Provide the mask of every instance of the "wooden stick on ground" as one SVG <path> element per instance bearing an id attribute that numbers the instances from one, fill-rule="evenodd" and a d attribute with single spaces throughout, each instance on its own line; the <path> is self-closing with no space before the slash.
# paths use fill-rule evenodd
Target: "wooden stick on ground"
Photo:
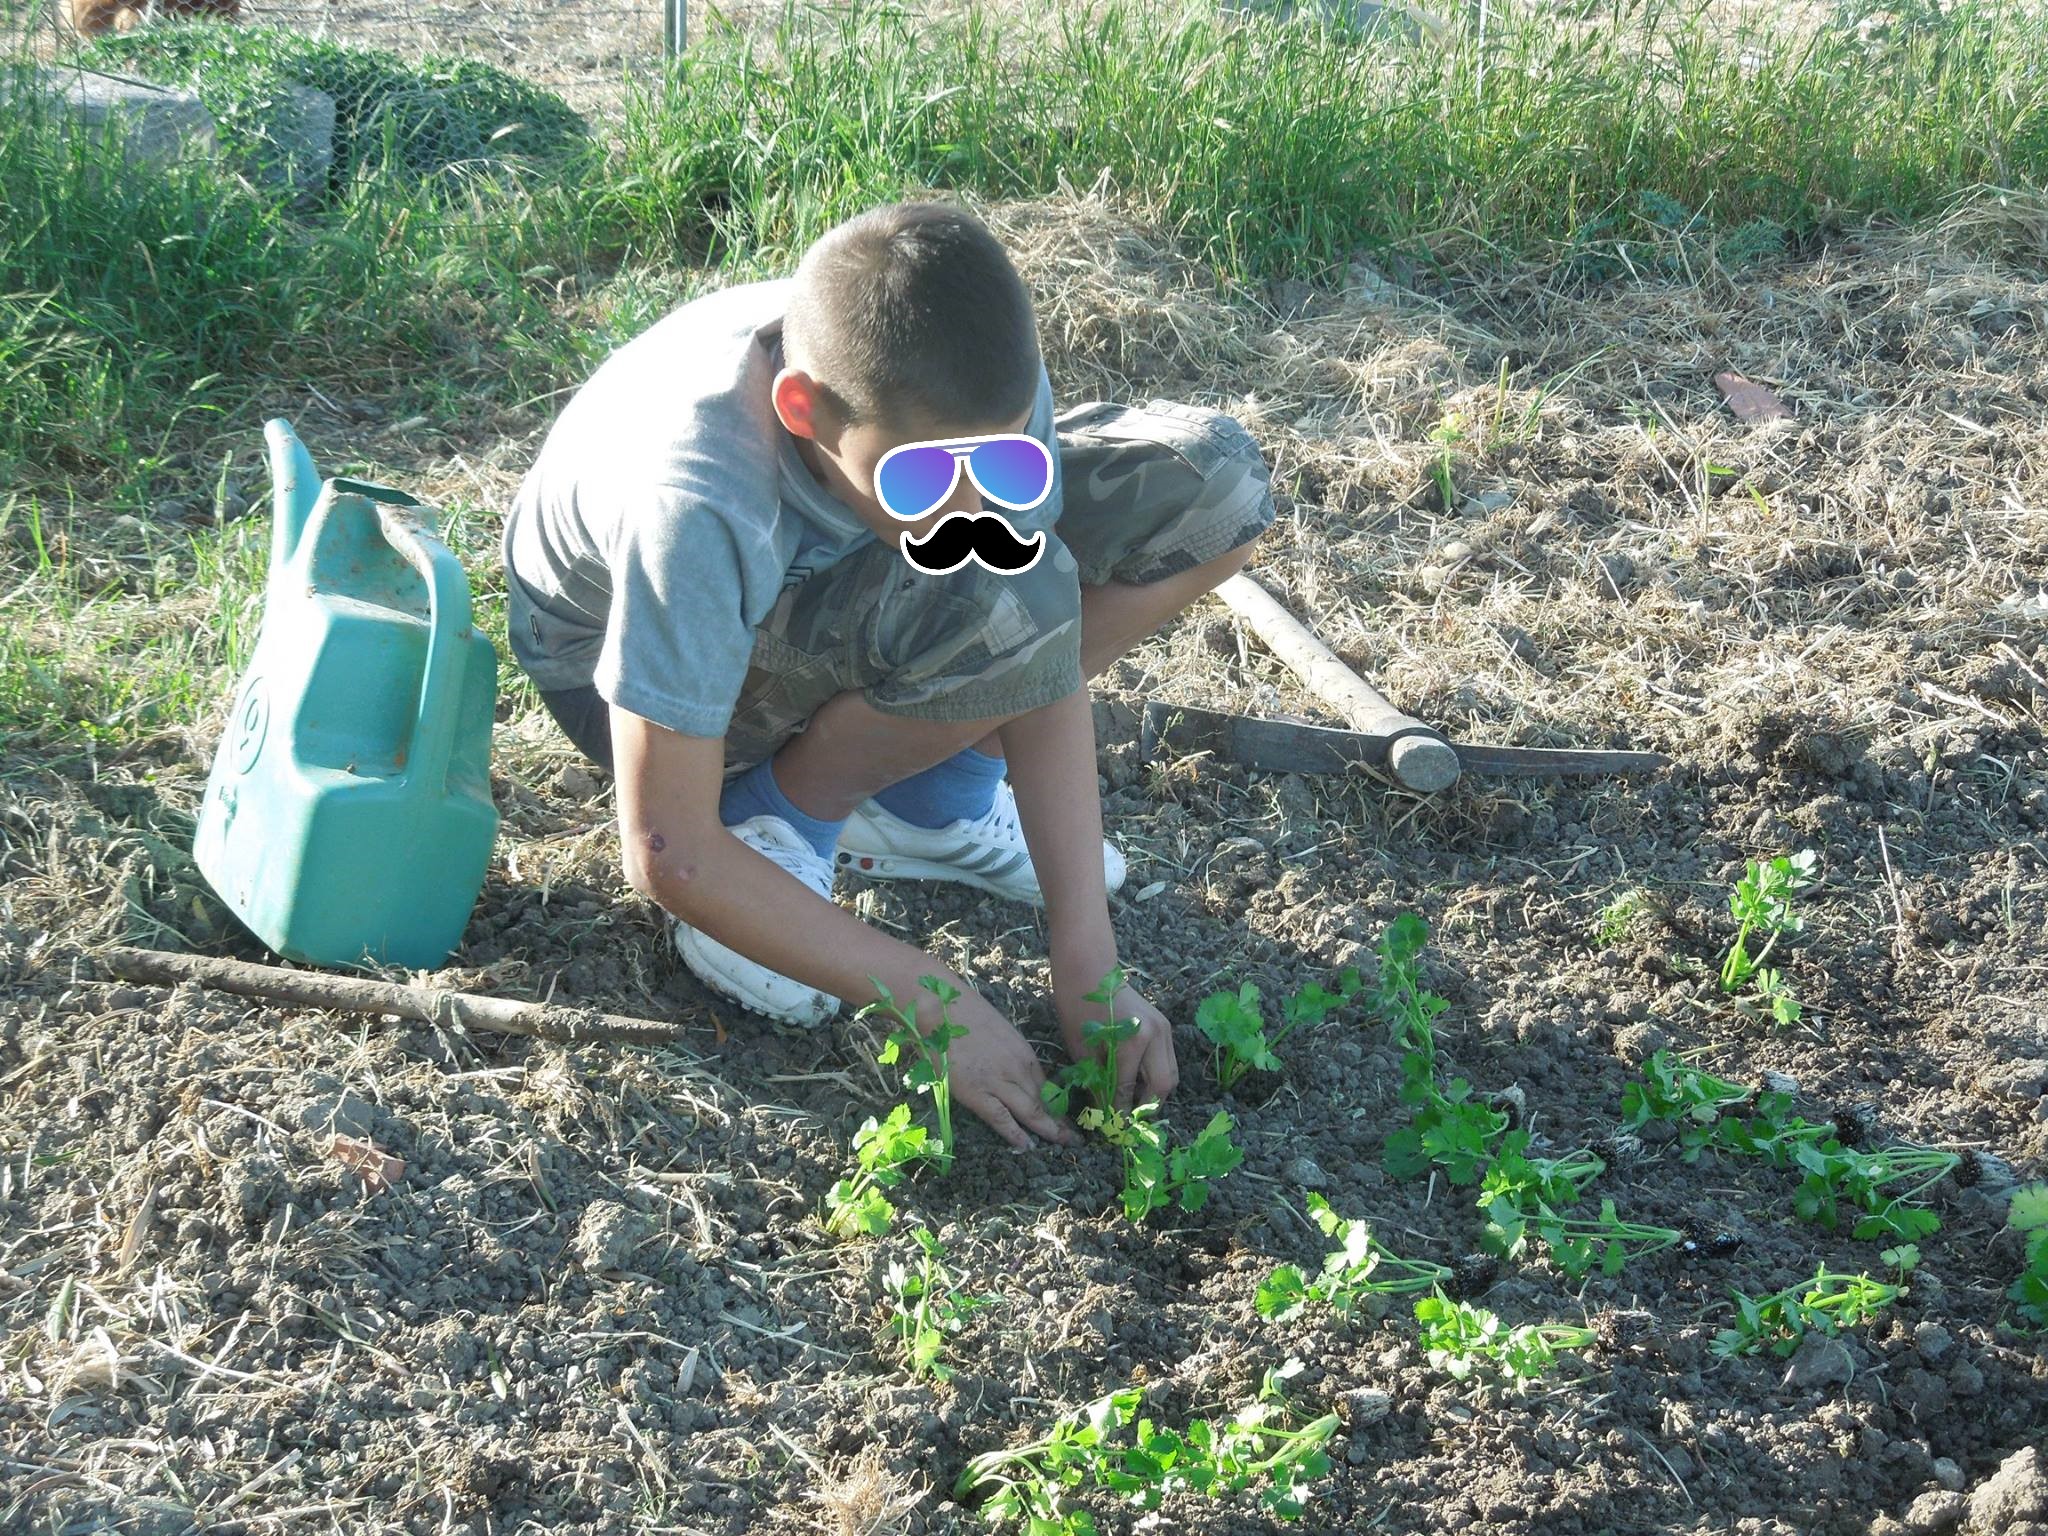
<path id="1" fill-rule="evenodd" d="M 234 994 L 356 1013 L 387 1015 L 506 1034 L 570 1042 L 681 1043 L 685 1035 L 676 1026 L 638 1018 L 306 970 L 296 970 L 207 956 L 115 946 L 98 954 L 109 974 L 125 980 L 171 986 L 187 981 Z"/>
<path id="2" fill-rule="evenodd" d="M 1251 577 L 1241 572 L 1220 583 L 1215 591 L 1314 695 L 1342 716 L 1354 731 L 1392 739 L 1386 764 L 1396 781 L 1420 793 L 1433 793 L 1448 787 L 1458 779 L 1461 768 L 1455 750 L 1428 724 L 1405 714 L 1351 670 L 1334 652 Z"/>

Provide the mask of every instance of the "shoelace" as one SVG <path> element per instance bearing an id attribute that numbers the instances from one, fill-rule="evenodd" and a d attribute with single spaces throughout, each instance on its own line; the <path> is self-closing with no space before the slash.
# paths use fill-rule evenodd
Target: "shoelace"
<path id="1" fill-rule="evenodd" d="M 747 844 L 814 890 L 830 892 L 833 871 L 829 862 L 819 860 L 811 849 L 799 849 L 774 842 L 749 839 Z"/>
<path id="2" fill-rule="evenodd" d="M 990 809 L 976 825 L 976 831 L 992 838 L 999 838 L 1010 845 L 1018 847 L 1024 846 L 1014 795 L 1006 783 L 999 783 L 995 797 Z"/>

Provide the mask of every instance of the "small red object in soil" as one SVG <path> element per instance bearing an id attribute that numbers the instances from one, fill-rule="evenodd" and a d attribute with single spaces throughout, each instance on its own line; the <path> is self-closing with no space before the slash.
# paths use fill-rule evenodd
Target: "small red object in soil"
<path id="1" fill-rule="evenodd" d="M 385 1153 L 371 1142 L 337 1134 L 330 1149 L 330 1155 L 359 1174 L 371 1193 L 383 1193 L 403 1179 L 406 1166 L 403 1160 Z"/>
<path id="2" fill-rule="evenodd" d="M 1767 388 L 1753 383 L 1737 373 L 1724 372 L 1714 375 L 1713 380 L 1733 414 L 1740 420 L 1751 421 L 1791 417 L 1792 412 L 1778 396 Z"/>

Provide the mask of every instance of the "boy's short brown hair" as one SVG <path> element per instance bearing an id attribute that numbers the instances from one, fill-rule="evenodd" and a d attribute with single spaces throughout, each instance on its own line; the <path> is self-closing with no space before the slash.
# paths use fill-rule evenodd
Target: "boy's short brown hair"
<path id="1" fill-rule="evenodd" d="M 784 324 L 784 362 L 811 374 L 845 425 L 875 423 L 910 432 L 976 431 L 1008 424 L 1029 410 L 1038 389 L 1040 354 L 1030 296 L 998 239 L 967 210 L 942 202 L 887 204 L 838 225 L 813 244 L 800 263 Z"/>

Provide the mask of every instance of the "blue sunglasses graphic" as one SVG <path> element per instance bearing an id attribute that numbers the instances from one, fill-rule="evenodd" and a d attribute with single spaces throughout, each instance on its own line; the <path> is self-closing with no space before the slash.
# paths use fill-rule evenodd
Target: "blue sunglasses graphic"
<path id="1" fill-rule="evenodd" d="M 1043 502 L 1050 493 L 1053 477 L 1052 455 L 1044 443 L 1026 434 L 999 434 L 987 436 L 899 444 L 883 455 L 875 470 L 875 490 L 881 506 L 889 515 L 908 522 L 923 517 L 946 500 L 955 488 L 963 463 L 970 479 L 986 499 L 1012 511 L 1025 511 Z"/>

